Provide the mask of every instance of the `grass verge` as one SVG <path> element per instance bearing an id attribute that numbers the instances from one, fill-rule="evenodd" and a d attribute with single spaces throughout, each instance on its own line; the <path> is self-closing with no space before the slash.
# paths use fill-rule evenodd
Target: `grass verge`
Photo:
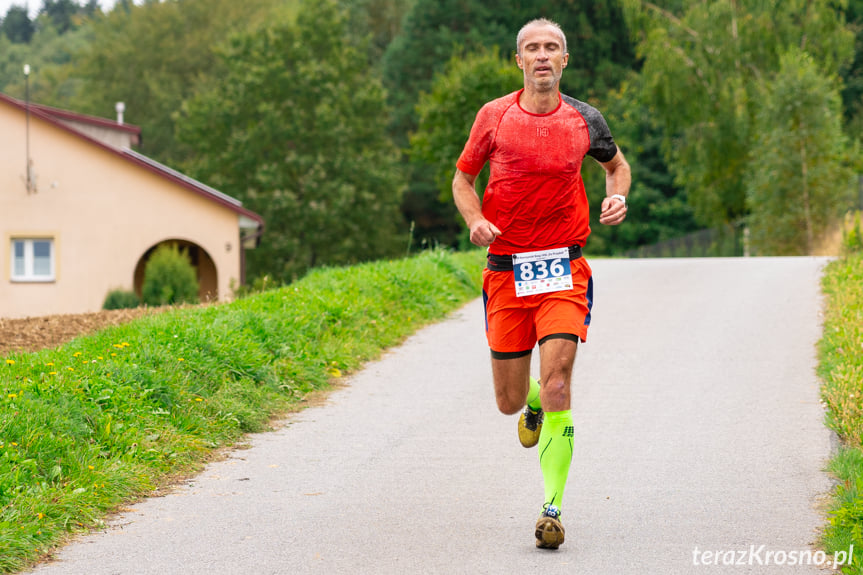
<path id="1" fill-rule="evenodd" d="M 99 526 L 104 516 L 122 504 L 146 495 L 175 476 L 196 471 L 216 448 L 233 444 L 245 433 L 267 430 L 269 420 L 298 406 L 305 394 L 356 368 L 428 323 L 438 319 L 478 295 L 484 252 L 452 254 L 436 250 L 405 260 L 315 271 L 294 284 L 222 305 L 165 312 L 81 338 L 55 349 L 0 358 L 0 572 L 7 573 L 25 568 L 63 542 L 67 535 Z"/>
<path id="2" fill-rule="evenodd" d="M 827 407 L 827 423 L 843 439 L 843 446 L 831 461 L 829 468 L 839 482 L 833 494 L 828 524 L 823 535 L 823 544 L 828 553 L 845 552 L 854 544 L 854 555 L 852 563 L 842 568 L 842 573 L 863 575 L 863 252 L 830 262 L 821 281 L 826 300 L 823 336 L 819 344 L 819 375 L 823 382 L 822 397 Z"/>

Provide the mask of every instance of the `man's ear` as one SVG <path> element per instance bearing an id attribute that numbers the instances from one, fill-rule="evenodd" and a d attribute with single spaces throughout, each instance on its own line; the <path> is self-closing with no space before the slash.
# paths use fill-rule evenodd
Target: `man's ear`
<path id="1" fill-rule="evenodd" d="M 515 54 L 517 55 L 515 56 L 518 68 L 523 69 L 523 63 L 521 58 L 519 54 Z"/>

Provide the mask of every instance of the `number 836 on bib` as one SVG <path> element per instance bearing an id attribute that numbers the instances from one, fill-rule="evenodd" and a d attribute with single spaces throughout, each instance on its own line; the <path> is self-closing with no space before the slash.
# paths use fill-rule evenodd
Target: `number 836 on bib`
<path id="1" fill-rule="evenodd" d="M 521 253 L 513 255 L 513 266 L 516 295 L 519 297 L 565 290 L 573 288 L 572 277 L 568 248 L 555 249 Z"/>

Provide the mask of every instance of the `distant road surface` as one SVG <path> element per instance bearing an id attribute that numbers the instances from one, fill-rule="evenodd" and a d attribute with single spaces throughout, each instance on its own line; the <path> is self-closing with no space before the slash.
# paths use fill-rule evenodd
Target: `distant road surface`
<path id="1" fill-rule="evenodd" d="M 819 400 L 815 345 L 820 336 L 820 278 L 824 258 L 594 260 L 595 303 L 588 343 L 579 348 L 574 381 L 575 455 L 562 509 L 567 541 L 556 553 L 534 548 L 533 528 L 543 497 L 537 452 L 519 446 L 515 418 L 495 411 L 481 301 L 474 301 L 440 324 L 426 328 L 352 377 L 323 404 L 290 417 L 279 431 L 251 436 L 249 449 L 237 450 L 167 496 L 142 502 L 112 520 L 106 530 L 78 540 L 33 572 L 42 575 L 414 574 L 623 575 L 822 573 L 813 545 L 825 520 L 820 506 L 832 483 L 823 470 L 833 445 Z"/>

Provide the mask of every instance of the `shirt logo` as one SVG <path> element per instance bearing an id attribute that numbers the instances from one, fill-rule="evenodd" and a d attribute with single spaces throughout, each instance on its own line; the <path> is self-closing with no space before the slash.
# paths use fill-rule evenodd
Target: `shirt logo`
<path id="1" fill-rule="evenodd" d="M 537 127 L 536 131 L 537 135 L 537 137 L 548 137 L 549 135 L 549 129 L 546 127 Z"/>

